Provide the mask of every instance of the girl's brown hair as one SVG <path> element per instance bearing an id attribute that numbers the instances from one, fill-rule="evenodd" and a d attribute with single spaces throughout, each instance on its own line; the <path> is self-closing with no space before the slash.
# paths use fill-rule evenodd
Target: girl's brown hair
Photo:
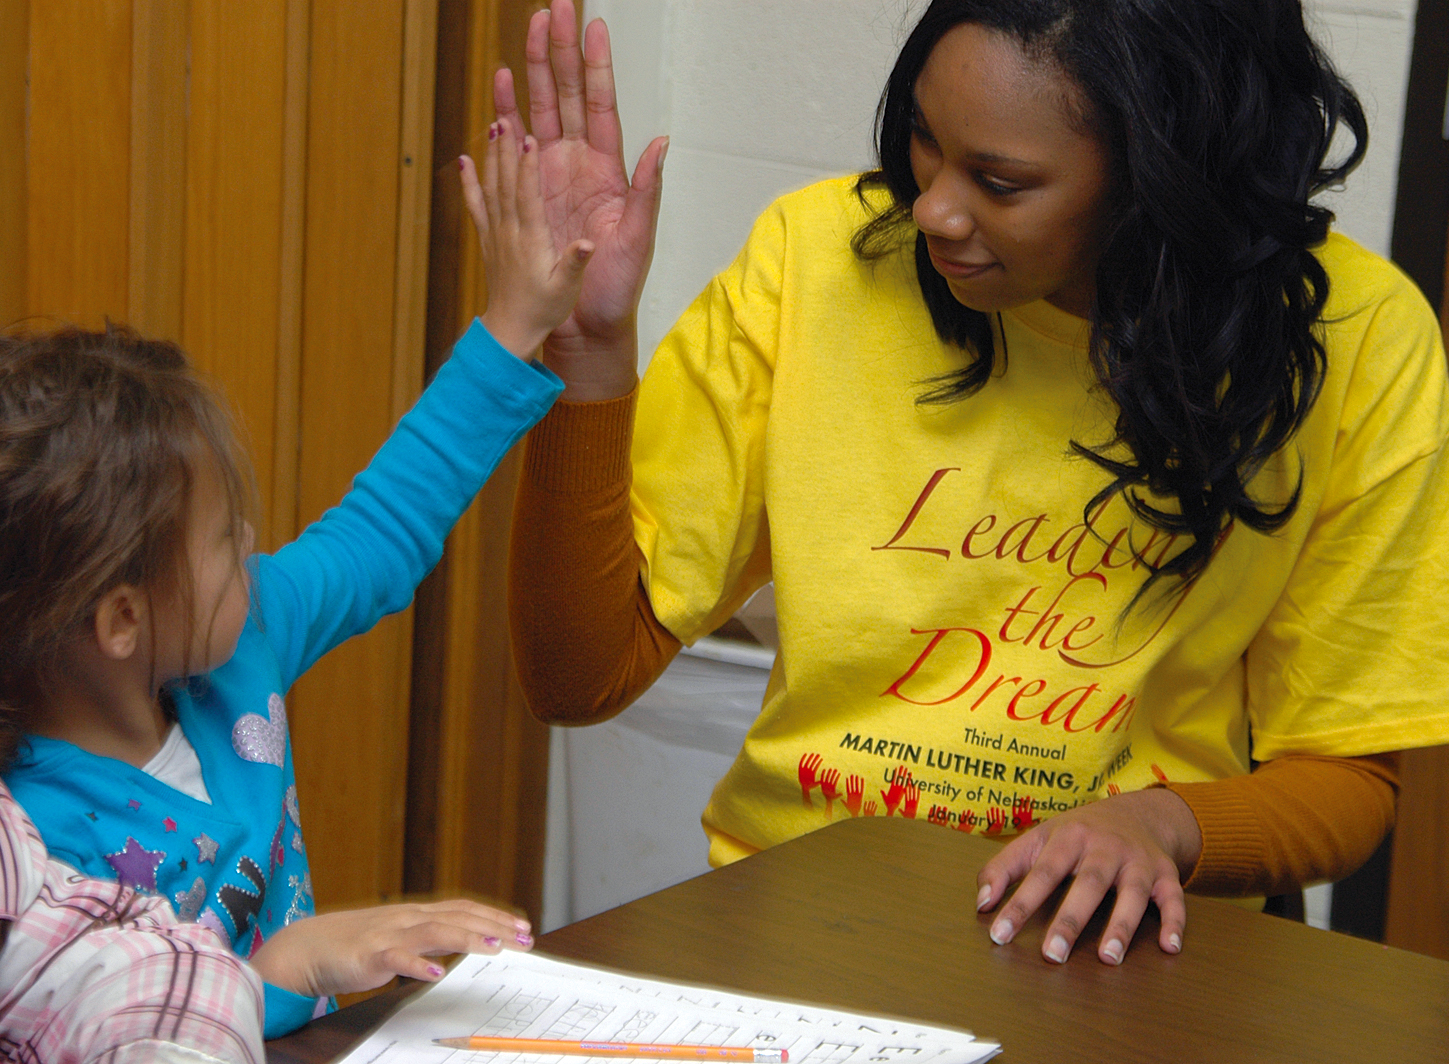
<path id="1" fill-rule="evenodd" d="M 192 492 L 198 470 L 213 464 L 238 530 L 254 499 L 250 472 L 224 405 L 192 371 L 182 350 L 173 343 L 144 339 L 128 327 L 111 324 L 99 332 L 66 327 L 53 332 L 0 336 L 0 765 L 13 757 L 28 714 L 56 675 L 67 649 L 90 622 L 102 596 L 124 583 L 158 594 L 176 594 L 185 611 L 186 631 L 194 628 L 191 579 L 186 550 Z"/>

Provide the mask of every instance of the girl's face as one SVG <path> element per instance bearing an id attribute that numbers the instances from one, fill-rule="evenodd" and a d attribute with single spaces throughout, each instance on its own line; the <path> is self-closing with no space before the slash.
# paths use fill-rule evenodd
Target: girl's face
<path id="1" fill-rule="evenodd" d="M 1083 318 L 1090 313 L 1108 189 L 1108 157 L 1102 146 L 1073 119 L 1080 95 L 1075 86 L 1050 64 L 1032 61 L 1012 38 L 975 24 L 961 24 L 944 35 L 930 55 L 915 85 L 915 122 L 909 158 L 920 193 L 913 206 L 914 219 L 925 236 L 932 262 L 960 303 L 977 311 L 994 312 L 1042 299 Z"/>
<path id="2" fill-rule="evenodd" d="M 187 611 L 181 602 L 169 602 L 158 615 L 157 678 L 162 681 L 203 673 L 225 664 L 233 655 L 250 609 L 249 582 L 243 561 L 254 549 L 254 532 L 248 521 L 235 526 L 221 478 L 211 463 L 205 463 L 195 476 L 187 534 L 187 552 L 193 600 L 189 633 L 182 634 Z"/>

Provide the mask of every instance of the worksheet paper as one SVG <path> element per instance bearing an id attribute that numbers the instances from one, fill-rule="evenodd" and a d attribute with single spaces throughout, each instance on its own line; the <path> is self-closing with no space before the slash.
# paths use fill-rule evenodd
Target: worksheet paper
<path id="1" fill-rule="evenodd" d="M 497 956 L 468 956 L 436 984 L 408 1002 L 344 1060 L 343 1064 L 577 1064 L 590 1060 L 605 1064 L 606 1058 L 453 1050 L 433 1045 L 433 1039 L 485 1035 L 577 1041 L 601 1041 L 787 1049 L 790 1064 L 968 1064 L 996 1056 L 1000 1045 L 976 1040 L 967 1032 L 645 979 L 636 976 L 564 962 L 536 953 L 505 952 Z"/>

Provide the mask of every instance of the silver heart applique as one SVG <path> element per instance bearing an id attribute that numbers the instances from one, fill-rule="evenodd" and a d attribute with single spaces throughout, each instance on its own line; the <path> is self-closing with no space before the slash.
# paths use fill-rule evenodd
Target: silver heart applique
<path id="1" fill-rule="evenodd" d="M 256 714 L 247 714 L 237 720 L 232 731 L 232 742 L 235 752 L 242 758 L 250 762 L 271 764 L 281 768 L 284 763 L 287 734 L 287 722 L 285 705 L 281 696 L 274 693 L 269 697 L 268 704 L 270 720 L 264 719 Z"/>

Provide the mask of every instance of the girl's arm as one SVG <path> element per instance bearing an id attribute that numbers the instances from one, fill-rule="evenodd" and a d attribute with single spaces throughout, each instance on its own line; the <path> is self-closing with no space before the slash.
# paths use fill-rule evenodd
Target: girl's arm
<path id="1" fill-rule="evenodd" d="M 257 600 L 261 625 L 277 652 L 285 682 L 289 684 L 332 647 L 407 606 L 418 583 L 440 558 L 446 536 L 506 452 L 550 406 L 562 386 L 546 368 L 525 361 L 572 306 L 593 246 L 580 240 L 557 252 L 544 222 L 538 183 L 538 151 L 531 137 L 520 142 L 511 126 L 494 125 L 481 183 L 470 159 L 461 160 L 465 197 L 478 228 L 491 291 L 490 308 L 457 344 L 452 356 L 340 503 L 274 557 L 258 559 Z"/>

